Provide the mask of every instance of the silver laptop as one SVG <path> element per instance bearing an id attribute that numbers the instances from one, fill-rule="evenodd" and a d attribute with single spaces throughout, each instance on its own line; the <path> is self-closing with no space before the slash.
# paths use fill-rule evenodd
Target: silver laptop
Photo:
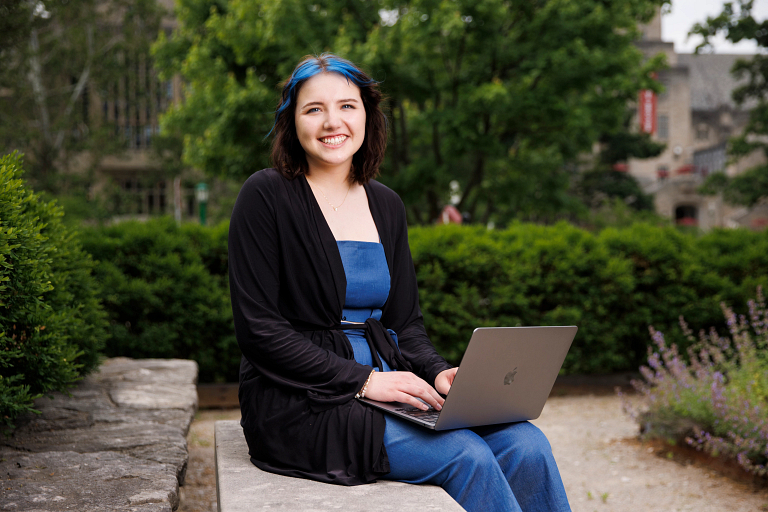
<path id="1" fill-rule="evenodd" d="M 449 393 L 440 412 L 433 409 L 422 411 L 410 405 L 397 402 L 380 402 L 366 398 L 359 399 L 385 411 L 434 430 L 444 430 L 513 422 L 535 419 L 540 415 L 577 331 L 577 326 L 548 326 L 544 327 L 496 327 L 475 329 Z"/>

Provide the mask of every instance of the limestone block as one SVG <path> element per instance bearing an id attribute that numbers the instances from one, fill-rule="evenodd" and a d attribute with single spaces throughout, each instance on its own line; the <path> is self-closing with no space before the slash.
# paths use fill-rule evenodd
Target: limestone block
<path id="1" fill-rule="evenodd" d="M 16 454 L 11 458 L 6 450 L 0 463 L 1 484 L 0 497 L 0 510 L 19 512 L 45 511 L 50 512 L 67 511 L 90 512 L 118 511 L 145 512 L 170 512 L 179 506 L 178 484 L 173 467 L 114 452 L 79 453 L 63 451 L 26 454 Z"/>
<path id="2" fill-rule="evenodd" d="M 121 381 L 126 382 L 174 384 L 195 384 L 197 377 L 197 365 L 194 361 L 175 359 L 132 359 L 120 357 L 110 359 L 104 362 L 97 373 L 90 377 L 96 380 L 107 380 L 112 383 Z"/>
<path id="3" fill-rule="evenodd" d="M 194 385 L 190 384 L 179 385 L 160 383 L 138 384 L 134 382 L 117 382 L 110 390 L 110 397 L 118 407 L 129 407 L 141 409 L 180 409 L 193 411 L 197 409 L 197 393 Z"/>
<path id="4" fill-rule="evenodd" d="M 11 438 L 5 440 L 6 445 L 14 448 L 37 453 L 52 451 L 71 451 L 80 453 L 116 451 L 172 466 L 178 476 L 182 478 L 186 470 L 188 455 L 184 433 L 177 428 L 171 426 L 149 423 L 131 423 L 129 424 L 97 424 L 87 429 L 59 430 L 33 432 L 26 429 L 15 431 Z"/>
<path id="5" fill-rule="evenodd" d="M 175 360 L 137 360 L 118 358 L 106 360 L 97 372 L 87 377 L 67 393 L 57 393 L 37 400 L 35 406 L 42 414 L 28 414 L 18 420 L 16 428 L 9 437 L 0 437 L 0 511 L 47 511 L 72 510 L 88 512 L 104 511 L 170 512 L 179 506 L 178 487 L 184 480 L 188 458 L 186 436 L 197 406 L 196 382 L 197 366 L 193 361 Z"/>
<path id="6" fill-rule="evenodd" d="M 174 409 L 137 409 L 126 407 L 109 409 L 97 409 L 92 412 L 94 422 L 99 423 L 153 423 L 171 426 L 178 429 L 186 436 L 194 416 L 194 410 Z"/>

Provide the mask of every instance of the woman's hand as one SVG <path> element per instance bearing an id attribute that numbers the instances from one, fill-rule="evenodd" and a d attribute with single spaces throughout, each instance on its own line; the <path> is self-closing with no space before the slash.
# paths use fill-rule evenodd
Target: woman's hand
<path id="1" fill-rule="evenodd" d="M 450 369 L 440 372 L 435 379 L 435 387 L 438 392 L 443 395 L 447 395 L 451 387 L 459 367 L 455 367 Z"/>
<path id="2" fill-rule="evenodd" d="M 427 382 L 410 372 L 401 371 L 381 372 L 376 371 L 371 377 L 365 393 L 366 398 L 384 402 L 400 402 L 409 404 L 422 410 L 429 409 L 420 399 L 440 411 L 445 400 Z"/>

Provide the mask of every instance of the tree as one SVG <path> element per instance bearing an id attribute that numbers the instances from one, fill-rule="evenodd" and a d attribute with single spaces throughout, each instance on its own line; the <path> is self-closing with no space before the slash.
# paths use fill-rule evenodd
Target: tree
<path id="1" fill-rule="evenodd" d="M 22 39 L 26 38 L 30 29 L 31 20 L 33 20 L 34 4 L 25 0 L 6 0 L 0 7 L 0 57 L 5 57 L 8 48 L 15 46 Z"/>
<path id="2" fill-rule="evenodd" d="M 58 171 L 66 170 L 73 158 L 89 155 L 92 163 L 97 162 L 101 154 L 119 152 L 125 147 L 124 140 L 115 136 L 115 127 L 99 120 L 101 112 L 93 112 L 91 106 L 92 94 L 105 98 L 114 93 L 111 87 L 148 53 L 149 44 L 155 39 L 159 27 L 160 11 L 155 0 L 77 0 L 32 2 L 12 0 L 0 9 L 0 13 L 8 14 L 1 25 L 13 30 L 3 33 L 0 54 L 4 63 L 0 70 L 0 149 L 24 151 L 30 172 L 29 179 L 40 188 L 52 188 Z"/>
<path id="3" fill-rule="evenodd" d="M 757 103 L 750 111 L 748 123 L 741 134 L 731 139 L 728 145 L 728 153 L 735 159 L 746 156 L 757 150 L 761 150 L 768 159 L 768 83 L 768 54 L 758 53 L 748 60 L 737 60 L 731 72 L 737 79 L 746 78 L 746 83 L 733 91 L 733 98 L 738 105 L 743 105 L 752 99 Z M 709 17 L 704 24 L 696 24 L 690 33 L 703 36 L 704 40 L 696 51 L 704 50 L 709 46 L 711 38 L 718 34 L 735 43 L 744 40 L 755 40 L 760 48 L 768 48 L 768 20 L 757 21 L 752 14 L 754 0 L 739 0 L 724 4 L 723 10 L 717 17 Z M 768 196 L 768 162 L 749 169 L 740 175 L 730 178 L 720 173 L 709 176 L 700 189 L 700 193 L 711 194 L 722 192 L 725 200 L 731 203 L 752 206 Z"/>
<path id="4" fill-rule="evenodd" d="M 279 79 L 285 79 L 302 54 L 332 51 L 361 64 L 379 80 L 388 100 L 391 140 L 381 179 L 402 195 L 413 223 L 435 220 L 451 193 L 450 182 L 458 181 L 461 198 L 458 206 L 477 220 L 503 222 L 513 217 L 548 218 L 573 202 L 567 191 L 577 155 L 588 150 L 601 134 L 620 128 L 626 107 L 641 88 L 656 87 L 649 73 L 663 62 L 659 56 L 646 62 L 634 44 L 638 23 L 650 20 L 661 0 L 539 0 L 455 0 L 440 2 L 433 0 L 327 0 L 308 5 L 294 0 L 267 1 L 257 0 L 181 0 L 177 11 L 180 27 L 169 39 L 160 37 L 153 54 L 165 77 L 180 72 L 188 85 L 186 101 L 165 114 L 163 129 L 185 134 L 185 162 L 209 173 L 241 179 L 268 165 L 268 141 L 264 138 L 271 129 Z"/>
<path id="5" fill-rule="evenodd" d="M 600 149 L 593 168 L 582 173 L 576 180 L 574 191 L 589 207 L 598 208 L 615 199 L 619 199 L 634 210 L 653 210 L 653 197 L 645 193 L 635 178 L 626 172 L 618 172 L 617 166 L 625 164 L 629 158 L 648 158 L 657 156 L 665 149 L 665 144 L 653 141 L 649 134 L 630 130 L 634 112 L 626 109 L 624 120 L 621 127 L 600 137 Z"/>

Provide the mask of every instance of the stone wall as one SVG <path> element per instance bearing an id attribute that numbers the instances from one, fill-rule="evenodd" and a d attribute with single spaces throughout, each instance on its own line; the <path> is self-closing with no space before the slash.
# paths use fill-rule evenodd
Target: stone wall
<path id="1" fill-rule="evenodd" d="M 50 511 L 104 512 L 109 511 L 170 512 L 179 506 L 179 485 L 183 484 L 188 458 L 186 436 L 197 407 L 196 379 L 198 367 L 194 361 L 114 358 L 105 361 L 97 373 L 89 376 L 72 389 L 70 396 L 59 394 L 37 400 L 36 407 L 42 414 L 21 417 L 10 436 L 0 436 L 0 510 L 37 512 Z"/>

